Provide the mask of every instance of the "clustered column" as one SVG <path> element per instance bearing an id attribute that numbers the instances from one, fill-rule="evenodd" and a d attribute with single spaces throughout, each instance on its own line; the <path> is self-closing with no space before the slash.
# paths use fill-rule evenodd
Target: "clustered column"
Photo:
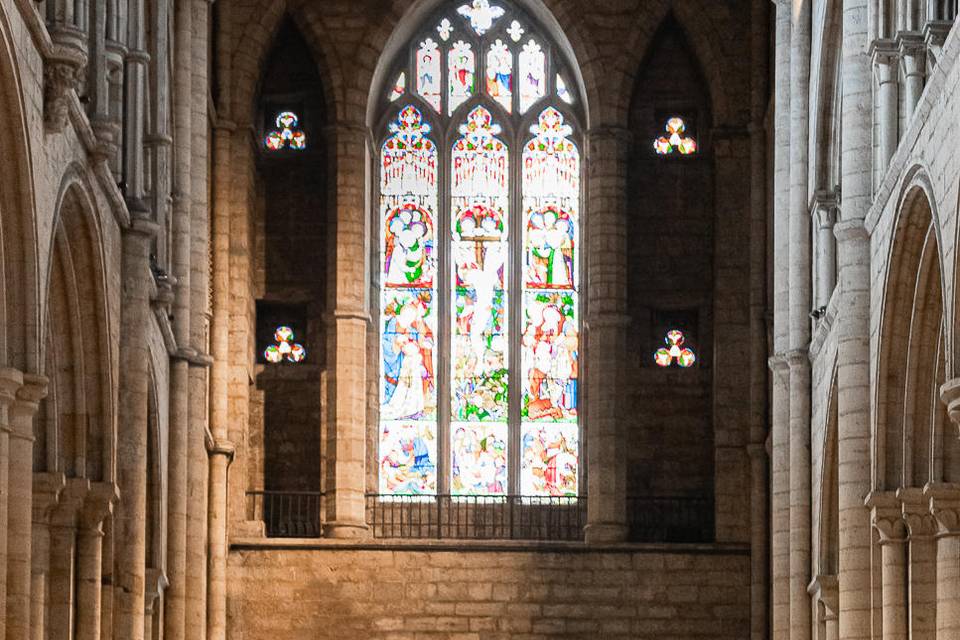
<path id="1" fill-rule="evenodd" d="M 931 483 L 925 487 L 924 496 L 929 502 L 930 510 L 937 523 L 937 611 L 936 616 L 937 640 L 946 640 L 960 637 L 960 484 L 948 483 Z M 944 426 L 944 440 L 957 437 L 957 430 L 960 426 L 960 377 L 943 384 L 941 391 L 941 399 L 947 410 L 953 429 Z"/>
<path id="2" fill-rule="evenodd" d="M 16 400 L 17 393 L 23 384 L 23 374 L 15 369 L 0 369 L 0 488 L 9 487 L 9 457 L 10 435 L 12 431 L 11 420 L 11 413 Z M 3 489 L 0 493 L 0 638 L 6 638 L 6 615 L 8 548 L 8 526 L 9 492 Z"/>
<path id="3" fill-rule="evenodd" d="M 893 493 L 881 492 L 874 492 L 867 498 L 866 505 L 871 508 L 871 522 L 878 533 L 881 552 L 882 624 L 883 632 L 883 640 L 904 640 L 908 637 L 906 588 L 907 582 L 906 548 L 907 532 L 903 519 L 900 501 Z"/>
<path id="4" fill-rule="evenodd" d="M 924 499 L 923 489 L 917 488 L 899 489 L 897 494 L 902 504 L 902 511 L 908 534 L 908 566 L 907 587 L 909 595 L 909 627 L 911 640 L 934 640 L 936 632 L 936 541 L 934 537 L 937 531 L 936 522 L 930 511 L 928 501 Z"/>

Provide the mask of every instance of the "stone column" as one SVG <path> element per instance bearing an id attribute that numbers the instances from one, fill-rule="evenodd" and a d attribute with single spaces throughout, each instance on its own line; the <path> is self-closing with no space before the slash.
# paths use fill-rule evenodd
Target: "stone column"
<path id="1" fill-rule="evenodd" d="M 23 383 L 23 374 L 15 369 L 4 368 L 0 370 L 0 640 L 6 637 L 7 559 L 9 484 L 9 457 L 10 435 L 12 431 L 10 412 L 16 400 L 16 395 Z"/>
<path id="2" fill-rule="evenodd" d="M 903 516 L 908 532 L 908 572 L 907 583 L 909 607 L 909 631 L 911 640 L 933 640 L 936 636 L 937 587 L 936 574 L 936 542 L 934 537 L 937 531 L 936 522 L 929 510 L 929 503 L 924 498 L 922 489 L 917 488 L 899 489 L 897 494 L 902 503 Z"/>
<path id="3" fill-rule="evenodd" d="M 334 309 L 328 325 L 327 359 L 330 382 L 327 386 L 327 486 L 325 536 L 337 538 L 361 538 L 368 535 L 365 519 L 365 486 L 367 333 L 370 321 L 367 297 L 367 276 L 363 260 L 357 258 L 367 253 L 367 216 L 365 210 L 365 182 L 368 142 L 366 128 L 356 124 L 340 124 L 330 131 L 336 177 L 336 232 L 332 240 L 329 263 L 337 278 L 328 296 L 328 308 Z"/>
<path id="4" fill-rule="evenodd" d="M 154 640 L 155 636 L 155 628 L 160 618 L 162 597 L 165 590 L 168 586 L 168 581 L 162 570 L 154 568 L 149 568 L 146 573 L 146 590 L 144 620 L 144 636 L 145 640 Z"/>
<path id="5" fill-rule="evenodd" d="M 872 492 L 865 503 L 871 510 L 871 521 L 879 536 L 881 550 L 882 618 L 883 640 L 906 640 L 908 636 L 906 587 L 907 581 L 906 551 L 907 531 L 902 515 L 901 505 L 895 494 L 886 492 Z"/>
<path id="6" fill-rule="evenodd" d="M 771 476 L 771 519 L 772 635 L 775 640 L 785 640 L 790 634 L 790 395 L 789 367 L 784 355 L 790 348 L 790 264 L 791 127 L 791 52 L 792 8 L 789 0 L 776 0 L 775 98 L 774 217 L 774 356 L 768 361 L 772 374 Z"/>
<path id="7" fill-rule="evenodd" d="M 75 478 L 67 479 L 58 504 L 51 514 L 50 539 L 50 558 L 48 624 L 49 628 L 48 635 L 49 640 L 73 640 L 76 636 L 76 627 L 77 621 L 74 614 L 77 608 L 78 580 L 77 533 L 80 515 L 90 486 L 89 480 Z"/>
<path id="8" fill-rule="evenodd" d="M 912 117 L 924 88 L 925 74 L 925 59 L 926 47 L 919 33 L 901 34 L 899 41 L 899 55 L 902 65 L 904 80 L 904 106 L 905 110 L 904 119 L 905 123 L 909 123 Z"/>
<path id="9" fill-rule="evenodd" d="M 873 43 L 873 63 L 876 82 L 876 116 L 879 142 L 875 182 L 879 184 L 899 143 L 899 86 L 899 58 L 896 42 L 889 40 L 879 40 Z"/>
<path id="10" fill-rule="evenodd" d="M 818 575 L 809 586 L 808 591 L 812 598 L 817 611 L 818 617 L 817 623 L 820 631 L 817 640 L 839 640 L 838 619 L 838 578 L 834 575 Z"/>
<path id="11" fill-rule="evenodd" d="M 119 420 L 120 427 L 117 442 L 118 481 L 122 494 L 114 521 L 117 535 L 115 578 L 114 630 L 116 640 L 142 640 L 146 525 L 147 450 L 149 374 L 150 359 L 147 336 L 147 327 L 151 311 L 149 295 L 153 282 L 149 264 L 151 242 L 157 231 L 156 225 L 141 212 L 135 212 L 130 227 L 124 231 L 122 260 L 123 293 L 121 317 Z"/>
<path id="12" fill-rule="evenodd" d="M 872 93 L 870 57 L 867 52 L 867 0 L 842 0 L 843 43 L 842 48 L 842 152 L 842 220 L 835 228 L 838 244 L 841 299 L 836 331 L 838 338 L 838 415 L 839 553 L 839 636 L 845 640 L 870 639 L 871 633 L 871 527 L 869 510 L 863 505 L 871 485 L 870 372 L 870 263 L 869 238 L 863 223 L 872 201 L 871 159 L 872 144 L 871 101 Z"/>
<path id="13" fill-rule="evenodd" d="M 31 640 L 46 640 L 47 636 L 46 618 L 48 605 L 47 588 L 50 565 L 51 548 L 50 539 L 50 527 L 52 514 L 59 504 L 60 496 L 67 482 L 63 474 L 49 473 L 34 473 L 33 478 L 33 517 L 31 610 Z"/>
<path id="14" fill-rule="evenodd" d="M 925 496 L 929 499 L 931 512 L 936 520 L 938 528 L 936 537 L 937 541 L 937 640 L 952 640 L 960 637 L 960 485 L 956 484 L 939 483 L 926 485 Z"/>
<path id="15" fill-rule="evenodd" d="M 816 296 L 815 307 L 819 310 L 825 310 L 829 303 L 837 284 L 837 254 L 836 239 L 834 235 L 834 228 L 837 218 L 837 206 L 835 196 L 831 193 L 820 191 L 815 196 L 813 211 L 813 223 L 817 238 L 816 283 Z"/>
<path id="16" fill-rule="evenodd" d="M 587 142 L 589 176 L 587 186 L 588 206 L 591 212 L 591 223 L 586 232 L 587 275 L 590 286 L 586 288 L 586 384 L 585 407 L 588 513 L 585 535 L 588 544 L 626 541 L 628 534 L 625 455 L 623 449 L 623 433 L 627 419 L 623 414 L 622 393 L 627 356 L 625 350 L 627 329 L 630 319 L 626 312 L 626 266 L 627 262 L 626 215 L 627 174 L 631 132 L 618 126 L 590 130 Z"/>
<path id="17" fill-rule="evenodd" d="M 98 483 L 91 486 L 85 497 L 83 506 L 80 513 L 77 544 L 77 610 L 76 617 L 77 625 L 76 640 L 101 640 L 101 614 L 103 565 L 102 560 L 103 522 L 111 513 L 120 496 L 115 484 L 109 483 Z"/>
<path id="18" fill-rule="evenodd" d="M 23 386 L 17 391 L 17 398 L 10 411 L 11 430 L 9 445 L 9 488 L 7 556 L 7 595 L 6 628 L 7 640 L 29 640 L 30 632 L 32 565 L 32 520 L 34 419 L 39 407 L 39 403 L 47 394 L 47 378 L 30 374 L 23 374 Z"/>

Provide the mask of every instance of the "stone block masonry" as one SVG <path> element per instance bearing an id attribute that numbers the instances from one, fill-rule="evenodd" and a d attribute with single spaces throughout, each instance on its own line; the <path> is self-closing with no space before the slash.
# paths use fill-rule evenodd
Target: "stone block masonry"
<path id="1" fill-rule="evenodd" d="M 606 551 L 589 551 L 580 546 L 548 550 L 422 546 L 414 547 L 380 546 L 297 547 L 292 545 L 235 545 L 228 560 L 229 637 L 235 640 L 352 640 L 523 640 L 572 639 L 688 640 L 698 638 L 741 640 L 750 634 L 750 556 L 738 548 L 700 548 L 694 552 L 666 553 L 658 549 L 618 548 Z"/>

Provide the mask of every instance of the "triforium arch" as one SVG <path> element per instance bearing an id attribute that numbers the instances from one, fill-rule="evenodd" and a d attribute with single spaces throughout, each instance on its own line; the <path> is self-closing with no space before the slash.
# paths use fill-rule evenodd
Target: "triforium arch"
<path id="1" fill-rule="evenodd" d="M 5 134 L 0 137 L 0 154 L 5 160 L 0 182 L 0 303 L 0 365 L 35 371 L 40 368 L 38 343 L 40 296 L 33 176 L 29 161 L 29 138 L 27 133 L 18 62 L 10 37 L 11 31 L 4 8 L 0 7 L 0 118 L 5 124 Z"/>
<path id="2" fill-rule="evenodd" d="M 908 180 L 897 210 L 882 305 L 877 376 L 876 421 L 876 490 L 895 491 L 901 488 L 920 488 L 931 482 L 942 481 L 941 461 L 943 456 L 954 457 L 952 450 L 957 448 L 953 438 L 945 439 L 939 447 L 937 441 L 947 419 L 939 398 L 940 388 L 946 379 L 947 350 L 942 259 L 939 218 L 932 206 L 930 183 L 922 169 L 916 169 Z"/>
<path id="3" fill-rule="evenodd" d="M 94 482 L 113 481 L 115 463 L 114 440 L 114 395 L 116 346 L 111 342 L 102 236 L 92 195 L 77 168 L 71 167 L 63 184 L 54 218 L 44 299 L 44 316 L 42 324 L 44 371 L 50 381 L 48 397 L 41 405 L 36 427 L 33 468 L 38 472 L 61 473 L 70 478 L 84 478 Z"/>
<path id="4" fill-rule="evenodd" d="M 584 105 L 579 72 L 562 37 L 519 2 L 447 3 L 435 11 L 413 12 L 388 45 L 372 95 L 368 118 L 374 138 L 373 282 L 370 295 L 374 329 L 368 368 L 379 381 L 378 399 L 373 404 L 373 446 L 367 456 L 367 488 L 375 493 L 391 496 L 411 494 L 473 496 L 578 497 L 586 480 L 580 460 L 580 353 L 583 214 L 581 209 Z"/>

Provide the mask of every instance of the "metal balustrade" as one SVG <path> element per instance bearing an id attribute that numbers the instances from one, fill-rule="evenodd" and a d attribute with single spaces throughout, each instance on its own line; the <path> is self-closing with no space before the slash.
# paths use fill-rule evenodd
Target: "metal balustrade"
<path id="1" fill-rule="evenodd" d="M 247 520 L 264 522 L 267 537 L 276 538 L 317 538 L 321 536 L 321 518 L 324 494 L 320 492 L 258 491 L 247 491 Z"/>
<path id="2" fill-rule="evenodd" d="M 449 495 L 429 496 L 403 495 L 367 495 L 367 521 L 375 538 L 382 539 L 523 540 L 546 541 L 578 541 L 583 539 L 583 529 L 586 523 L 587 498 L 581 497 L 498 496 L 459 496 Z"/>
<path id="3" fill-rule="evenodd" d="M 630 542 L 659 543 L 710 543 L 715 541 L 714 507 L 712 499 L 692 497 L 629 497 L 627 506 Z"/>

